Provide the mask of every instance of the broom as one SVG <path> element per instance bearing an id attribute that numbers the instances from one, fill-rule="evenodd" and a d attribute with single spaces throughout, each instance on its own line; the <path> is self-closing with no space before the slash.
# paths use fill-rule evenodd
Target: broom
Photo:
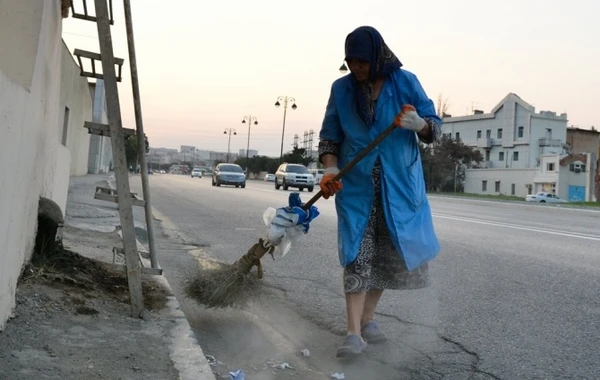
<path id="1" fill-rule="evenodd" d="M 238 307 L 243 306 L 253 295 L 258 295 L 259 279 L 263 278 L 264 273 L 261 259 L 268 253 L 274 258 L 273 252 L 276 246 L 261 237 L 242 257 L 232 264 L 226 264 L 215 261 L 202 260 L 196 273 L 187 280 L 184 285 L 184 291 L 187 295 L 198 303 L 210 308 Z M 396 117 L 393 123 L 386 128 L 381 134 L 366 147 L 335 176 L 333 180 L 339 180 L 395 129 L 400 126 L 400 113 Z M 320 189 L 310 200 L 301 206 L 304 211 L 308 210 L 323 194 Z M 248 276 L 255 265 L 257 269 L 257 277 Z M 415 110 L 413 106 L 404 106 L 403 111 Z"/>

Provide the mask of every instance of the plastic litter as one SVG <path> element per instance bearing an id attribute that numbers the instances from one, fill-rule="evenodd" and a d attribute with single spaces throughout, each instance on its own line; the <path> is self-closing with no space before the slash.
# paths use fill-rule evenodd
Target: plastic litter
<path id="1" fill-rule="evenodd" d="M 345 379 L 345 377 L 344 373 L 332 373 L 330 377 L 334 379 L 341 380 L 341 379 Z"/>
<path id="2" fill-rule="evenodd" d="M 229 373 L 230 377 L 230 380 L 244 380 L 246 379 L 245 374 L 242 369 L 237 371 Z"/>
<path id="3" fill-rule="evenodd" d="M 306 357 L 309 357 L 310 355 L 310 351 L 308 349 L 305 349 L 301 350 L 302 355 Z"/>

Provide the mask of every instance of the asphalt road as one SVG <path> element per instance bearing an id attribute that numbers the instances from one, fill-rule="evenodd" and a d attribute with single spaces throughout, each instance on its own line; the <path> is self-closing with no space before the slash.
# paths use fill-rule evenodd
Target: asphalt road
<path id="1" fill-rule="evenodd" d="M 436 229 L 442 246 L 441 254 L 431 263 L 433 286 L 421 290 L 386 292 L 381 302 L 378 318 L 390 339 L 386 344 L 370 346 L 363 357 L 352 363 L 338 361 L 334 354 L 345 333 L 345 310 L 336 245 L 336 218 L 333 200 L 320 200 L 317 204 L 322 214 L 312 224 L 300 247 L 283 258 L 264 260 L 266 281 L 273 294 L 245 310 L 207 310 L 182 297 L 179 286 L 196 257 L 206 255 L 228 263 L 235 261 L 266 231 L 261 216 L 268 207 L 281 207 L 287 203 L 288 191 L 274 190 L 272 183 L 249 181 L 246 188 L 211 187 L 210 178 L 192 179 L 188 175 L 150 175 L 153 205 L 163 230 L 159 240 L 160 261 L 205 352 L 223 363 L 214 368 L 223 376 L 230 370 L 243 369 L 250 379 L 326 379 L 334 372 L 345 373 L 345 379 L 599 379 L 600 372 L 600 211 L 550 206 L 430 196 Z M 289 363 L 294 369 L 276 367 L 283 362 Z M 307 348 L 312 355 L 305 357 L 299 352 Z M 303 191 L 302 196 L 306 201 L 312 194 Z M 139 185 L 136 180 L 131 187 L 139 192 Z"/>

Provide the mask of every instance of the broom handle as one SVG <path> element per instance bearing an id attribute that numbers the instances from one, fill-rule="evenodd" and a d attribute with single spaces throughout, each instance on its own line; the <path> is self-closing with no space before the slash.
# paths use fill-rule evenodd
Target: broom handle
<path id="1" fill-rule="evenodd" d="M 354 159 L 350 161 L 347 165 L 343 167 L 337 175 L 332 179 L 333 181 L 338 180 L 344 176 L 347 172 L 354 168 L 357 163 L 368 154 L 384 139 L 394 130 L 398 127 L 393 123 L 385 129 L 381 134 L 366 147 L 356 155 Z M 302 206 L 303 210 L 308 210 L 317 200 L 321 198 L 323 194 L 320 189 L 309 201 Z"/>

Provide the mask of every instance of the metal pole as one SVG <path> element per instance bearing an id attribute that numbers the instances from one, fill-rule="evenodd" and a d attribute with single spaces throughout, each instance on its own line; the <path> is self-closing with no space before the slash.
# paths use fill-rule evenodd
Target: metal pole
<path id="1" fill-rule="evenodd" d="M 288 100 L 287 95 L 284 100 L 284 113 L 283 120 L 282 137 L 280 155 L 280 164 L 282 163 L 283 149 L 284 142 L 285 126 L 286 116 Z"/>
<path id="2" fill-rule="evenodd" d="M 151 264 L 152 268 L 159 268 L 157 257 L 157 253 L 152 216 L 151 197 L 148 178 L 145 137 L 143 123 L 140 93 L 134 40 L 133 25 L 131 11 L 130 0 L 124 0 L 124 8 L 127 38 L 130 62 L 130 66 L 136 124 L 136 132 L 138 137 L 139 149 L 139 155 L 141 167 L 141 175 L 144 201 L 145 205 L 145 216 L 149 247 Z"/>
<path id="3" fill-rule="evenodd" d="M 230 151 L 231 132 L 231 128 L 228 132 L 229 135 L 228 140 L 228 148 L 227 159 L 227 163 L 229 163 Z"/>
<path id="4" fill-rule="evenodd" d="M 131 301 L 132 317 L 140 317 L 144 310 L 143 294 L 142 289 L 140 260 L 138 255 L 136 242 L 129 182 L 129 177 L 126 160 L 124 135 L 122 129 L 122 123 L 115 69 L 115 60 L 113 50 L 111 33 L 106 0 L 95 0 L 95 7 L 103 73 L 107 106 L 107 110 L 113 153 L 118 199 L 118 205 L 126 264 L 126 269 Z"/>
<path id="5" fill-rule="evenodd" d="M 246 178 L 249 178 L 248 159 L 249 161 L 249 145 L 250 133 L 252 121 L 252 117 L 250 114 L 248 122 L 248 136 L 247 140 L 246 159 Z"/>

